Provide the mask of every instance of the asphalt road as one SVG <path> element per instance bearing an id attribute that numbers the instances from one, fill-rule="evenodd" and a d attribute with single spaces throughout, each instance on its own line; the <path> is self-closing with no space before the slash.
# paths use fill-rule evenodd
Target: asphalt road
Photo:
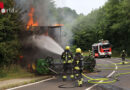
<path id="1" fill-rule="evenodd" d="M 23 86 L 18 87 L 10 89 L 7 90 L 130 90 L 130 74 L 126 75 L 122 75 L 118 77 L 118 81 L 114 83 L 102 84 L 91 84 L 86 81 L 89 80 L 84 77 L 84 82 L 85 82 L 83 86 L 84 87 L 74 87 L 74 85 L 75 83 L 71 81 L 61 82 L 63 81 L 58 78 L 54 78 L 50 80 L 40 82 L 35 84 Z M 106 77 L 110 79 L 111 80 L 113 80 L 113 76 L 117 74 L 122 73 L 130 72 L 130 70 L 127 69 L 130 69 L 130 64 L 124 65 L 117 64 L 121 62 L 121 59 L 119 58 L 110 58 L 112 59 L 106 58 L 102 58 L 100 59 L 96 59 L 96 61 L 97 63 L 95 72 L 88 74 L 86 75 L 91 77 L 94 78 L 102 78 Z M 65 85 L 62 87 L 66 87 L 64 88 L 58 88 L 60 87 L 57 87 L 61 85 Z M 100 81 L 98 82 L 102 82 L 104 81 Z"/>

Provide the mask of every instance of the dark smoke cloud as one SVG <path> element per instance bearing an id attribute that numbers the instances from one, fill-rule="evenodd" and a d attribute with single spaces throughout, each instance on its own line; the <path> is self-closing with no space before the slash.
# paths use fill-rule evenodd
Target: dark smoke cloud
<path id="1" fill-rule="evenodd" d="M 35 21 L 33 22 L 38 21 L 40 27 L 41 26 L 49 26 L 57 23 L 64 24 L 66 25 L 62 28 L 62 37 L 60 37 L 60 35 L 59 30 L 55 30 L 54 35 L 55 33 L 56 38 L 61 39 L 57 42 L 63 41 L 61 42 L 63 47 L 67 46 L 65 45 L 70 45 L 70 42 L 72 42 L 72 37 L 73 39 L 72 35 L 73 35 L 71 28 L 70 28 L 73 24 L 73 23 L 76 19 L 75 15 L 74 17 L 73 14 L 65 12 L 61 10 L 60 12 L 56 12 L 55 10 L 55 14 L 56 13 L 60 16 L 62 17 L 62 22 L 58 21 L 55 16 L 57 16 L 53 14 L 51 10 L 54 10 L 49 8 L 53 7 L 51 8 L 53 8 L 55 7 L 51 5 L 54 5 L 49 2 L 51 2 L 54 0 L 16 0 L 17 6 L 21 8 L 22 8 L 23 12 L 24 10 L 25 12 L 23 15 L 22 19 L 25 23 L 26 25 L 29 19 L 28 13 L 29 13 L 31 7 L 34 7 L 35 9 L 34 20 Z"/>
<path id="2" fill-rule="evenodd" d="M 49 24 L 47 18 L 48 20 L 48 12 L 49 4 L 50 0 L 16 0 L 16 5 L 22 9 L 22 11 L 26 11 L 25 12 L 23 15 L 22 19 L 26 24 L 29 19 L 28 14 L 31 8 L 33 7 L 35 10 L 34 17 L 34 21 L 36 21 L 37 20 L 40 26 L 43 26 L 44 24 L 44 26 Z"/>

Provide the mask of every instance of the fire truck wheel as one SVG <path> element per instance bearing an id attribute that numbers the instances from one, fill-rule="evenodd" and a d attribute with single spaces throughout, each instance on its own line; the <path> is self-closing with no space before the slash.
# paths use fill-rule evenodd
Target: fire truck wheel
<path id="1" fill-rule="evenodd" d="M 110 58 L 111 58 L 111 56 L 107 56 Z"/>

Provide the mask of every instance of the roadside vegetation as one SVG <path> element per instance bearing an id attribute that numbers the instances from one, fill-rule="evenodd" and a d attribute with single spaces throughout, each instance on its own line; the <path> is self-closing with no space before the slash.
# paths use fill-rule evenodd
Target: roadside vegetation
<path id="1" fill-rule="evenodd" d="M 91 45 L 94 43 L 99 42 L 100 39 L 109 40 L 112 45 L 113 53 L 113 55 L 118 56 L 119 56 L 121 51 L 124 49 L 125 49 L 129 56 L 130 54 L 130 46 L 129 48 L 130 40 L 130 0 L 108 0 L 104 6 L 99 8 L 99 9 L 94 10 L 89 14 L 87 16 L 83 16 L 79 18 L 78 19 L 76 24 L 74 25 L 73 30 L 74 36 L 73 34 L 74 40 L 73 44 L 77 46 L 77 47 L 81 47 L 84 51 L 91 49 Z"/>
<path id="2" fill-rule="evenodd" d="M 24 12 L 20 7 L 16 5 L 15 0 L 0 0 L 1 1 L 4 3 L 4 7 L 8 9 L 9 8 L 15 8 L 16 12 L 10 13 L 10 12 L 3 14 L 0 13 L 0 80 L 2 80 L 14 78 L 29 77 L 34 76 L 34 74 L 28 72 L 27 69 L 28 68 L 22 68 L 19 62 L 20 62 L 20 56 L 22 56 L 22 46 L 20 40 L 21 38 L 20 33 L 24 31 L 22 30 L 26 30 L 26 28 L 25 28 L 27 23 L 23 22 L 22 17 L 22 15 L 27 12 Z M 52 0 L 51 0 L 46 1 L 50 4 L 48 8 L 49 8 L 49 13 L 50 13 L 48 17 L 50 20 L 50 21 L 54 19 L 58 22 L 67 25 L 69 27 L 73 26 L 72 25 L 68 23 L 73 22 L 77 19 L 80 15 L 77 14 L 76 11 L 71 9 L 67 7 L 61 8 L 57 8 Z M 64 17 L 67 17 L 71 19 L 67 19 Z M 67 31 L 66 34 L 67 36 Z"/>
<path id="3" fill-rule="evenodd" d="M 27 72 L 27 70 L 23 68 L 22 68 L 18 65 L 12 65 L 8 67 L 5 66 L 0 69 L 0 81 L 5 80 L 14 79 L 19 78 L 23 78 L 34 77 L 35 75 L 36 74 Z"/>
<path id="4" fill-rule="evenodd" d="M 58 22 L 63 24 L 67 26 L 67 30 L 71 29 L 73 33 L 73 38 L 69 41 L 72 45 L 72 51 L 75 52 L 76 47 L 80 47 L 85 53 L 83 54 L 86 56 L 88 55 L 87 51 L 91 49 L 91 45 L 94 43 L 98 42 L 99 39 L 109 40 L 112 45 L 113 51 L 113 56 L 117 56 L 119 57 L 121 50 L 125 49 L 127 52 L 129 56 L 130 54 L 130 46 L 129 48 L 130 42 L 130 0 L 108 0 L 108 1 L 104 6 L 92 11 L 92 12 L 87 15 L 79 14 L 76 13 L 76 11 L 71 9 L 67 7 L 61 8 L 57 8 L 52 0 L 48 0 L 49 3 L 50 1 L 49 10 L 50 14 L 49 19 L 53 19 L 55 18 Z M 22 14 L 20 10 L 17 6 L 18 12 L 12 13 L 0 14 L 0 80 L 15 78 L 33 76 L 33 74 L 28 73 L 26 69 L 20 67 L 19 63 L 18 65 L 19 60 L 19 56 L 22 54 L 21 49 L 21 45 L 19 37 L 20 32 L 25 29 L 25 25 L 26 25 L 21 19 Z M 1 1 L 3 1 L 6 8 L 11 8 L 15 7 L 15 0 L 0 0 Z M 69 37 L 69 32 L 67 31 L 65 32 L 64 33 L 64 37 Z"/>

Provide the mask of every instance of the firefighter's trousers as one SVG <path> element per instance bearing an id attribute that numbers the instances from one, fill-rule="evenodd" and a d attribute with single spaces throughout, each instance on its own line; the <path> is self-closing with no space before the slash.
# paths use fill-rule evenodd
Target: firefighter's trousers
<path id="1" fill-rule="evenodd" d="M 74 78 L 73 67 L 72 63 L 66 63 L 64 64 L 63 65 L 63 77 L 61 78 L 66 79 L 67 79 L 68 74 L 72 80 Z"/>
<path id="2" fill-rule="evenodd" d="M 75 75 L 75 78 L 78 84 L 78 86 L 82 86 L 83 82 L 82 71 L 82 69 L 80 67 L 79 69 L 75 69 L 74 71 Z"/>
<path id="3" fill-rule="evenodd" d="M 122 57 L 122 64 L 125 64 L 125 57 Z"/>

